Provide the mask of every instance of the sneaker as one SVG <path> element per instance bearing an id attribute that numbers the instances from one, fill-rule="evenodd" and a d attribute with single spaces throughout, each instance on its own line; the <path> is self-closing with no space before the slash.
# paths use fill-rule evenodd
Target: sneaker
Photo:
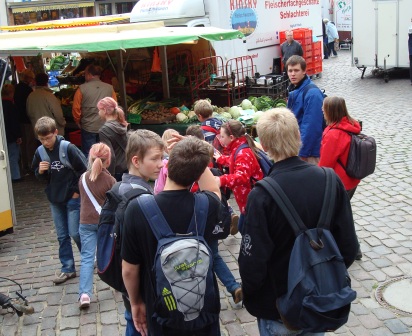
<path id="1" fill-rule="evenodd" d="M 56 284 L 61 284 L 67 281 L 68 280 L 76 277 L 76 272 L 72 272 L 64 273 L 66 272 L 61 272 L 54 280 L 53 278 L 53 283 Z"/>
<path id="2" fill-rule="evenodd" d="M 81 309 L 88 308 L 90 305 L 90 301 L 91 301 L 90 297 L 86 294 L 82 294 L 79 300 L 79 308 Z"/>
<path id="3" fill-rule="evenodd" d="M 237 287 L 232 293 L 233 300 L 235 304 L 236 304 L 240 303 L 243 299 L 243 294 L 242 289 L 241 287 Z"/>

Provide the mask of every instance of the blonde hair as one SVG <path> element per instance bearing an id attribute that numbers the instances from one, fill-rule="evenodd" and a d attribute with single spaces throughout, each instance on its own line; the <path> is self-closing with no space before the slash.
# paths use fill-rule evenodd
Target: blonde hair
<path id="1" fill-rule="evenodd" d="M 168 145 L 167 141 L 173 138 L 173 134 L 179 134 L 179 132 L 173 129 L 166 129 L 163 133 L 162 137 L 162 141 L 163 141 L 165 148 L 164 146 L 164 151 L 167 153 L 169 153 L 167 148 L 168 146 Z"/>
<path id="2" fill-rule="evenodd" d="M 90 174 L 89 178 L 92 182 L 95 181 L 102 171 L 102 170 L 110 165 L 111 153 L 110 148 L 106 144 L 102 143 L 97 143 L 91 146 L 88 158 L 88 170 L 90 170 Z"/>
<path id="3" fill-rule="evenodd" d="M 208 100 L 199 100 L 195 102 L 194 107 L 194 111 L 196 115 L 199 115 L 203 117 L 204 118 L 208 118 L 212 116 L 213 112 L 213 108 L 211 104 Z"/>
<path id="4" fill-rule="evenodd" d="M 275 162 L 298 155 L 301 144 L 300 134 L 297 120 L 293 113 L 288 108 L 276 108 L 266 111 L 259 119 L 256 126 L 258 135 L 260 142 L 269 155 Z"/>
<path id="5" fill-rule="evenodd" d="M 164 144 L 160 136 L 154 132 L 149 130 L 142 129 L 131 132 L 127 142 L 126 153 L 126 159 L 129 170 L 133 166 L 132 160 L 135 155 L 142 161 L 149 150 L 153 148 L 157 148 L 164 151 Z"/>

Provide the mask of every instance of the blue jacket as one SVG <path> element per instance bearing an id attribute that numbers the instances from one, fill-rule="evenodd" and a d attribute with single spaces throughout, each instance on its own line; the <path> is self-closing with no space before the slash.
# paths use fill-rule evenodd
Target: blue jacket
<path id="1" fill-rule="evenodd" d="M 301 135 L 302 146 L 299 153 L 299 157 L 320 157 L 320 148 L 323 129 L 323 114 L 322 110 L 323 100 L 323 94 L 320 89 L 314 88 L 307 90 L 304 98 L 304 90 L 306 86 L 313 82 L 311 80 L 306 74 L 306 77 L 301 85 L 289 93 L 287 106 L 295 115 L 297 119 Z"/>

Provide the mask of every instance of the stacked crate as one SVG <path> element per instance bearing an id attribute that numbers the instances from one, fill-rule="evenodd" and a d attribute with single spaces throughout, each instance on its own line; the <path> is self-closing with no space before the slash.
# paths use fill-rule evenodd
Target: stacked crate
<path id="1" fill-rule="evenodd" d="M 306 61 L 307 65 L 306 73 L 310 76 L 318 74 L 322 72 L 322 41 L 312 42 L 312 30 L 307 28 L 299 28 L 292 30 L 294 39 L 301 44 L 303 51 L 303 57 Z M 286 41 L 286 31 L 282 31 L 279 36 L 281 45 Z M 282 65 L 282 72 L 283 70 L 283 63 Z"/>

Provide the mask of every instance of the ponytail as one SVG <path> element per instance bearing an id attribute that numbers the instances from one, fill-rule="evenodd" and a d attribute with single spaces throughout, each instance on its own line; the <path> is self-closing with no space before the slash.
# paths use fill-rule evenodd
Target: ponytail
<path id="1" fill-rule="evenodd" d="M 88 169 L 90 172 L 89 178 L 92 182 L 95 181 L 102 171 L 110 165 L 111 153 L 110 148 L 106 144 L 102 143 L 95 143 L 91 148 L 89 154 L 89 165 Z"/>

